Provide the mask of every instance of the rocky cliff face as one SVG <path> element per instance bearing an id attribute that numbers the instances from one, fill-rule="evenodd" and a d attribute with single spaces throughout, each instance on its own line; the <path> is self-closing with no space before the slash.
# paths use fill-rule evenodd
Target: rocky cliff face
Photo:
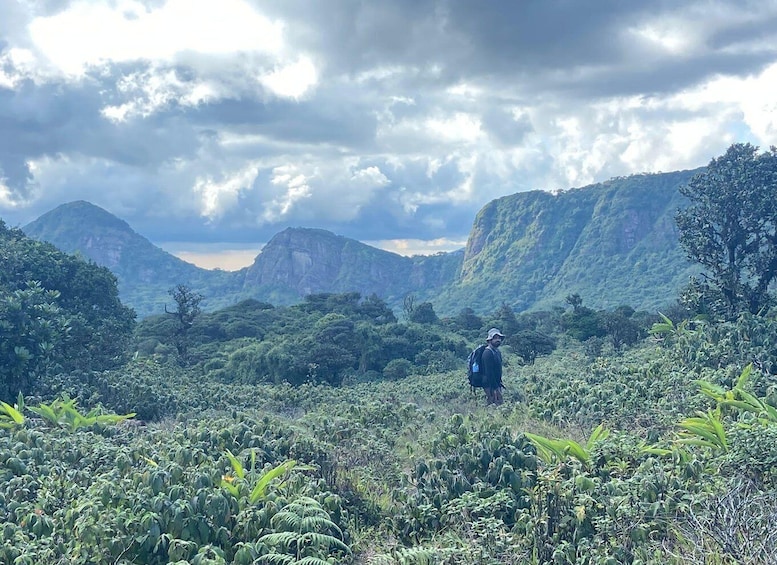
<path id="1" fill-rule="evenodd" d="M 242 287 L 246 293 L 266 292 L 290 296 L 297 300 L 309 294 L 328 292 L 359 292 L 365 296 L 376 294 L 389 301 L 398 299 L 411 292 L 428 292 L 451 281 L 450 269 L 441 268 L 445 258 L 409 258 L 371 247 L 354 240 L 319 229 L 288 228 L 272 238 L 245 273 Z M 446 276 L 437 276 L 442 271 Z"/>
<path id="2" fill-rule="evenodd" d="M 678 234 L 673 215 L 684 203 L 678 189 L 696 171 L 682 171 L 668 174 L 643 175 L 614 179 L 608 182 L 554 194 L 538 191 L 514 194 L 488 203 L 477 216 L 466 249 L 461 275 L 438 300 L 441 311 L 464 301 L 477 310 L 493 309 L 502 300 L 519 310 L 563 304 L 567 294 L 580 293 L 587 305 L 604 308 L 627 304 L 640 308 L 652 309 L 671 301 L 696 268 L 687 261 L 678 244 Z"/>

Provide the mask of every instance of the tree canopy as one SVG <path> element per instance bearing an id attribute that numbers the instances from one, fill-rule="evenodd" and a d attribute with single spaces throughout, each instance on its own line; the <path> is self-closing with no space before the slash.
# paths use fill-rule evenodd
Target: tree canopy
<path id="1" fill-rule="evenodd" d="M 49 374 L 79 369 L 102 370 L 116 365 L 125 354 L 135 325 L 135 312 L 119 302 L 116 277 L 108 270 L 57 250 L 53 245 L 32 240 L 19 230 L 8 228 L 0 219 L 0 340 L 0 398 L 14 398 L 18 392 L 29 393 L 35 380 Z"/>
<path id="2" fill-rule="evenodd" d="M 690 206 L 678 212 L 676 219 L 680 233 L 680 243 L 689 257 L 705 267 L 707 280 L 718 294 L 724 316 L 732 317 L 742 311 L 757 313 L 770 304 L 769 287 L 777 275 L 777 149 L 773 147 L 768 151 L 759 153 L 758 147 L 748 144 L 733 144 L 723 155 L 712 160 L 706 169 L 696 175 L 679 191 L 690 200 Z"/>

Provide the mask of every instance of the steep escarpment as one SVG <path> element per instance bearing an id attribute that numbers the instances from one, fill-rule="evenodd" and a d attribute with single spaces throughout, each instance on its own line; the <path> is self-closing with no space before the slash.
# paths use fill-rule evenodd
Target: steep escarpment
<path id="1" fill-rule="evenodd" d="M 478 311 L 489 311 L 504 301 L 518 311 L 563 305 L 566 295 L 579 293 L 587 305 L 604 308 L 626 304 L 652 310 L 673 300 L 679 290 L 698 269 L 688 261 L 679 246 L 674 214 L 684 203 L 678 189 L 697 171 L 680 171 L 675 173 L 635 175 L 581 188 L 554 193 L 534 191 L 507 196 L 488 203 L 477 215 L 466 248 L 460 277 L 437 299 L 438 310 L 444 311 L 464 302 Z"/>
<path id="2" fill-rule="evenodd" d="M 310 294 L 329 292 L 358 292 L 365 296 L 376 294 L 388 302 L 400 301 L 407 293 L 429 293 L 453 280 L 461 261 L 461 255 L 442 254 L 438 256 L 409 258 L 375 248 L 324 230 L 305 228 L 288 228 L 272 238 L 245 273 L 243 281 L 244 293 L 279 302 L 295 302 Z M 447 260 L 450 255 L 454 260 Z"/>

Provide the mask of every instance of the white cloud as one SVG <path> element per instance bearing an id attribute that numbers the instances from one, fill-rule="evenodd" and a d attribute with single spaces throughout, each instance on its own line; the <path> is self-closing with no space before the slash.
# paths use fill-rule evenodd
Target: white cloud
<path id="1" fill-rule="evenodd" d="M 451 116 L 438 118 L 430 118 L 425 121 L 424 125 L 429 131 L 431 135 L 443 141 L 465 143 L 475 143 L 482 134 L 480 117 L 460 112 Z"/>
<path id="2" fill-rule="evenodd" d="M 27 78 L 38 80 L 35 70 L 35 56 L 30 50 L 21 48 L 12 48 L 0 54 L 0 88 L 14 89 L 23 80 Z"/>
<path id="3" fill-rule="evenodd" d="M 212 82 L 202 81 L 181 81 L 177 76 L 174 70 L 166 69 L 152 69 L 142 72 L 138 72 L 122 77 L 118 82 L 116 86 L 117 91 L 127 97 L 129 101 L 119 105 L 107 105 L 100 112 L 108 119 L 115 122 L 121 122 L 135 116 L 147 117 L 159 110 L 175 103 L 185 106 L 196 106 L 201 103 L 221 97 L 222 93 L 220 87 Z"/>
<path id="4" fill-rule="evenodd" d="M 292 63 L 281 66 L 271 72 L 260 77 L 259 81 L 272 92 L 277 96 L 298 99 L 304 96 L 318 81 L 317 71 L 311 59 L 305 56 L 301 56 L 298 60 Z"/>
<path id="5" fill-rule="evenodd" d="M 10 189 L 5 183 L 7 179 L 0 177 L 0 203 L 3 207 L 12 209 L 18 206 L 18 201 L 14 198 L 13 194 Z"/>
<path id="6" fill-rule="evenodd" d="M 378 187 L 382 187 L 388 185 L 390 182 L 386 175 L 381 171 L 379 167 L 373 166 L 372 166 L 354 171 L 350 178 L 350 183 L 353 188 L 357 189 L 366 190 Z"/>
<path id="7" fill-rule="evenodd" d="M 34 17 L 56 4 L 27 1 L 0 8 L 0 112 L 14 142 L 0 154 L 11 178 L 0 186 L 0 212 L 24 197 L 37 206 L 80 198 L 161 217 L 208 218 L 213 228 L 254 217 L 257 225 L 349 222 L 349 231 L 357 230 L 361 211 L 385 202 L 396 230 L 421 229 L 427 235 L 446 234 L 449 211 L 473 210 L 491 199 L 520 190 L 568 188 L 636 172 L 680 169 L 703 165 L 734 140 L 771 145 L 777 136 L 777 65 L 758 67 L 775 49 L 775 34 L 760 23 L 775 15 L 768 3 L 752 4 L 746 10 L 733 1 L 689 2 L 678 8 L 657 3 L 647 11 L 619 4 L 606 18 L 592 17 L 590 22 L 617 21 L 627 41 L 605 26 L 576 43 L 549 26 L 538 35 L 537 51 L 519 50 L 521 38 L 488 34 L 488 19 L 457 24 L 451 4 L 439 37 L 432 24 L 415 27 L 402 4 L 375 10 L 365 2 L 349 11 L 336 4 L 295 14 L 287 4 L 250 0 L 74 0 L 53 15 Z M 22 194 L 23 163 L 31 163 L 35 192 Z M 376 20 L 367 37 L 347 34 L 349 30 L 370 17 Z M 406 37 L 397 34 L 391 18 L 409 27 Z"/>
<path id="8" fill-rule="evenodd" d="M 688 22 L 679 19 L 671 18 L 645 23 L 638 27 L 628 30 L 637 38 L 650 46 L 654 46 L 673 55 L 685 55 L 698 48 L 702 40 L 697 33 L 698 29 L 688 25 Z"/>
<path id="9" fill-rule="evenodd" d="M 211 177 L 197 179 L 193 188 L 194 192 L 201 194 L 201 215 L 211 220 L 218 218 L 227 210 L 232 208 L 236 205 L 240 193 L 251 188 L 258 175 L 258 166 L 253 163 L 249 163 L 242 169 L 223 176 L 221 180 L 215 180 Z"/>
<path id="10" fill-rule="evenodd" d="M 222 54 L 253 52 L 277 54 L 283 49 L 283 24 L 272 21 L 254 10 L 249 3 L 241 0 L 221 0 L 217 3 L 207 0 L 169 0 L 156 9 L 149 9 L 140 2 L 129 0 L 120 0 L 112 3 L 78 1 L 57 15 L 36 18 L 29 24 L 29 33 L 36 47 L 49 62 L 66 75 L 81 76 L 89 66 L 112 62 L 121 62 L 141 60 L 173 62 L 175 57 L 187 52 Z"/>
<path id="11" fill-rule="evenodd" d="M 296 204 L 305 199 L 310 198 L 312 192 L 308 182 L 308 178 L 294 165 L 282 165 L 274 168 L 272 172 L 271 184 L 282 189 L 280 193 L 265 203 L 265 209 L 260 219 L 266 222 L 276 222 L 288 215 Z"/>

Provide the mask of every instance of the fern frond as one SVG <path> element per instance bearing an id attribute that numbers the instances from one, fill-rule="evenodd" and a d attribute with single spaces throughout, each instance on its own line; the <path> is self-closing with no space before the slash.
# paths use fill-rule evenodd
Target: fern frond
<path id="1" fill-rule="evenodd" d="M 334 532 L 342 539 L 343 535 L 340 529 L 328 516 L 309 516 L 305 517 L 301 520 L 299 532 L 323 531 Z"/>
<path id="2" fill-rule="evenodd" d="M 294 561 L 292 565 L 331 565 L 331 563 L 322 559 L 315 557 L 305 557 L 299 560 Z"/>
<path id="3" fill-rule="evenodd" d="M 302 533 L 311 532 L 332 531 L 337 529 L 337 527 L 328 517 L 316 516 L 308 516 L 301 519 L 299 523 L 299 531 Z"/>
<path id="4" fill-rule="evenodd" d="M 434 565 L 437 561 L 439 557 L 438 552 L 433 549 L 418 547 L 415 548 L 408 548 L 402 549 L 396 552 L 397 562 L 403 565 Z"/>
<path id="5" fill-rule="evenodd" d="M 299 543 L 302 538 L 297 532 L 274 532 L 260 537 L 258 541 L 273 547 L 281 547 L 285 549 L 289 549 L 292 543 Z"/>
<path id="6" fill-rule="evenodd" d="M 284 554 L 270 553 L 259 557 L 255 562 L 257 563 L 271 565 L 292 565 L 298 563 L 293 556 L 288 555 Z"/>
<path id="7" fill-rule="evenodd" d="M 273 528 L 285 531 L 301 531 L 300 526 L 302 519 L 303 518 L 296 513 L 288 510 L 288 506 L 285 507 L 271 518 L 271 524 Z"/>
<path id="8" fill-rule="evenodd" d="M 325 548 L 330 551 L 333 548 L 342 550 L 346 553 L 351 553 L 350 547 L 340 540 L 333 536 L 321 533 L 311 532 L 302 534 L 301 541 L 305 542 L 310 545 L 317 548 Z"/>

